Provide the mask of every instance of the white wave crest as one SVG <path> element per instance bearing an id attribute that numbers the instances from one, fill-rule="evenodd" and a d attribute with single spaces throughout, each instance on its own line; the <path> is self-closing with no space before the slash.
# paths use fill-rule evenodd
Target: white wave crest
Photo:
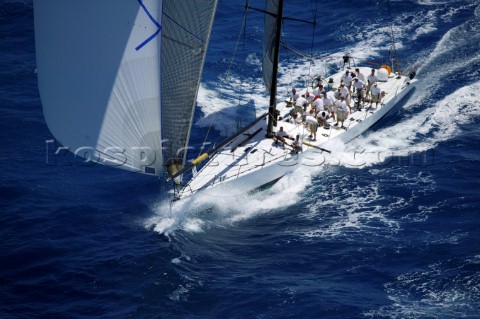
<path id="1" fill-rule="evenodd" d="M 479 285 L 480 281 L 480 276 L 478 272 L 473 270 L 478 263 L 478 255 L 462 261 L 450 260 L 445 263 L 437 263 L 429 265 L 425 271 L 415 271 L 398 276 L 395 281 L 385 285 L 385 289 L 391 304 L 364 313 L 366 318 L 477 318 L 479 309 L 480 295 Z"/>

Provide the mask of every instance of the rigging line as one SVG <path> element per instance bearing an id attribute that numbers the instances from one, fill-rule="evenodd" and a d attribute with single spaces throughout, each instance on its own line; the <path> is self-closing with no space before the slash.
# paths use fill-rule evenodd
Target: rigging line
<path id="1" fill-rule="evenodd" d="M 230 61 L 226 74 L 226 80 L 230 79 L 231 70 L 238 48 L 242 35 L 243 32 L 244 34 L 248 13 L 248 6 L 249 0 L 247 0 L 246 3 L 247 5 L 245 9 L 245 12 L 242 24 L 237 40 L 234 50 L 234 52 Z M 205 145 L 212 127 L 215 121 L 216 115 L 221 112 L 223 111 L 221 110 L 217 111 L 219 112 L 215 112 L 213 116 L 203 143 L 202 146 Z M 201 147 L 199 155 L 201 155 L 201 154 L 203 150 Z M 214 107 L 217 108 L 215 104 L 211 102 Z"/>
<path id="2" fill-rule="evenodd" d="M 399 65 L 398 56 L 396 50 L 394 32 L 393 28 L 392 9 L 391 1 L 387 0 L 387 8 L 390 21 L 390 25 L 391 39 L 392 42 L 391 47 L 391 51 L 390 55 L 392 64 L 392 71 L 401 71 L 396 69 L 398 68 L 399 69 L 398 63 Z M 394 67 L 393 63 L 394 57 L 395 59 L 396 67 Z"/>
<path id="3" fill-rule="evenodd" d="M 282 44 L 285 44 L 286 42 L 286 37 L 285 35 L 287 34 L 285 30 L 286 27 L 284 26 L 287 24 L 283 23 L 282 25 L 283 33 L 284 34 Z M 287 68 L 290 76 L 290 86 L 294 87 L 293 86 L 293 73 L 291 69 L 289 68 Z M 286 58 L 287 64 L 290 64 L 290 58 L 289 53 L 288 55 L 289 50 L 286 50 Z M 278 80 L 277 81 L 278 83 Z"/>
<path id="4" fill-rule="evenodd" d="M 247 5 L 245 9 L 245 12 L 242 24 L 237 40 L 232 57 L 230 61 L 229 66 L 227 70 L 227 77 L 226 75 L 227 80 L 229 79 L 231 70 L 238 48 L 241 38 L 244 33 L 246 29 L 246 25 L 248 13 L 248 6 L 249 0 L 247 0 Z"/>
<path id="5" fill-rule="evenodd" d="M 180 24 L 167 14 L 168 13 L 163 12 L 163 15 L 170 20 L 180 28 L 190 35 L 198 40 L 204 44 L 206 44 L 206 42 L 196 35 Z"/>
<path id="6" fill-rule="evenodd" d="M 250 0 L 246 0 L 245 9 L 244 23 L 243 30 L 242 47 L 242 51 L 245 52 L 245 46 L 246 32 L 247 26 L 246 28 L 247 22 L 247 14 L 249 6 L 249 4 Z"/>
<path id="7" fill-rule="evenodd" d="M 204 140 L 200 148 L 200 149 L 199 153 L 197 157 L 201 155 L 203 151 L 204 146 L 206 143 L 210 132 L 212 127 L 213 127 L 213 123 L 215 122 L 215 118 L 218 112 L 215 112 L 212 118 L 212 120 L 209 126 Z M 216 109 L 216 105 L 213 102 L 209 102 L 215 107 Z"/>
<path id="8" fill-rule="evenodd" d="M 290 45 L 285 42 L 282 42 L 283 47 L 287 50 L 291 51 L 295 54 L 301 57 L 308 58 L 314 58 L 314 56 L 304 53 L 298 49 L 297 49 Z"/>
<path id="9" fill-rule="evenodd" d="M 317 14 L 318 4 L 318 0 L 316 0 L 315 3 L 315 9 L 313 12 L 313 20 L 312 37 L 311 45 L 310 56 L 313 56 L 313 50 L 315 37 L 316 29 Z M 314 62 L 313 59 L 310 61 L 309 70 L 309 76 L 311 76 L 311 71 L 313 63 Z"/>

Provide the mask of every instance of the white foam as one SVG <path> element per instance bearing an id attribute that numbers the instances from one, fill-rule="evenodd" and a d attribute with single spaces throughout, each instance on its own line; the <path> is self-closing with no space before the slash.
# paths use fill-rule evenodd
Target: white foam
<path id="1" fill-rule="evenodd" d="M 397 277 L 395 281 L 385 285 L 385 289 L 391 304 L 363 313 L 367 317 L 376 318 L 380 317 L 397 318 L 418 318 L 422 317 L 435 318 L 447 318 L 476 317 L 480 300 L 480 292 L 478 288 L 480 281 L 480 274 L 471 268 L 475 263 L 476 257 L 470 258 L 463 261 L 451 260 L 430 265 L 423 271 L 416 271 L 403 274 Z M 452 267 L 452 263 L 457 265 Z"/>
<path id="2" fill-rule="evenodd" d="M 377 182 L 365 187 L 358 186 L 351 190 L 351 184 L 355 185 L 358 181 L 347 179 L 333 180 L 330 176 L 329 180 L 335 183 L 329 183 L 329 187 L 320 192 L 316 201 L 308 205 L 308 212 L 300 215 L 301 218 L 305 218 L 311 220 L 318 220 L 318 222 L 312 223 L 313 228 L 303 230 L 296 234 L 307 239 L 319 237 L 325 238 L 341 236 L 347 234 L 350 240 L 355 240 L 352 232 L 369 232 L 369 239 L 380 234 L 383 234 L 382 230 L 386 230 L 390 233 L 395 232 L 400 228 L 398 222 L 388 217 L 389 213 L 399 209 L 407 204 L 405 200 L 401 198 L 391 198 L 389 206 L 385 208 L 381 201 L 384 197 L 380 194 L 380 186 Z"/>
<path id="3" fill-rule="evenodd" d="M 186 301 L 188 300 L 188 296 L 189 290 L 188 288 L 182 285 L 179 285 L 179 287 L 169 295 L 169 299 L 170 299 L 173 301 Z"/>
<path id="4" fill-rule="evenodd" d="M 461 11 L 465 10 L 469 10 L 473 9 L 478 6 L 478 3 L 472 2 L 473 3 L 459 5 L 455 6 L 449 6 L 447 10 L 442 16 L 441 18 L 445 21 L 450 21 L 454 19 L 455 15 Z"/>
<path id="5" fill-rule="evenodd" d="M 413 34 L 412 40 L 416 40 L 420 37 L 424 35 L 426 35 L 433 32 L 437 30 L 433 23 L 427 23 L 423 25 L 416 30 L 414 36 Z"/>
<path id="6" fill-rule="evenodd" d="M 159 233 L 164 233 L 168 231 L 175 223 L 175 219 L 171 218 L 164 218 L 154 217 L 148 221 L 148 225 L 150 226 L 154 226 L 154 231 L 155 231 Z"/>
<path id="7" fill-rule="evenodd" d="M 228 136 L 233 134 L 240 128 L 247 124 L 245 120 L 251 119 L 262 113 L 267 109 L 268 101 L 266 94 L 264 92 L 264 86 L 245 80 L 236 79 L 234 76 L 221 82 L 215 87 L 210 87 L 205 84 L 201 84 L 199 91 L 197 100 L 200 107 L 205 116 L 197 121 L 196 125 L 200 127 L 210 127 L 211 125 L 223 136 Z M 251 115 L 245 118 L 245 114 Z M 253 102 L 253 107 L 249 105 Z"/>
<path id="8" fill-rule="evenodd" d="M 197 233 L 205 231 L 212 223 L 217 226 L 226 225 L 231 225 L 239 222 L 262 214 L 266 214 L 279 209 L 293 205 L 299 201 L 300 195 L 305 188 L 310 184 L 311 170 L 301 167 L 294 174 L 288 175 L 282 179 L 269 190 L 253 195 L 244 194 L 236 196 L 213 197 L 197 194 L 186 198 L 172 204 L 167 200 L 162 201 L 152 208 L 155 215 L 144 222 L 144 226 L 148 229 L 152 229 L 157 232 L 168 236 L 173 232 L 177 230 L 183 230 L 192 233 Z M 231 193 L 235 193 L 234 188 Z"/>
<path id="9" fill-rule="evenodd" d="M 187 231 L 193 233 L 198 233 L 203 231 L 202 227 L 205 225 L 205 222 L 202 220 L 198 218 L 189 218 L 182 224 L 184 225 L 183 228 Z"/>
<path id="10" fill-rule="evenodd" d="M 418 3 L 420 5 L 430 6 L 435 5 L 440 5 L 444 4 L 451 3 L 451 0 L 450 1 L 434 0 L 419 0 Z"/>

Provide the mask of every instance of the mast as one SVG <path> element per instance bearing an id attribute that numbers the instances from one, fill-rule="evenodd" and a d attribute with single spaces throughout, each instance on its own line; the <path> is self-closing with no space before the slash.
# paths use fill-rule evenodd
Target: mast
<path id="1" fill-rule="evenodd" d="M 272 83 L 270 93 L 270 102 L 269 107 L 268 116 L 267 137 L 270 138 L 274 136 L 273 130 L 274 122 L 276 122 L 276 100 L 277 86 L 278 68 L 280 48 L 282 20 L 283 20 L 283 0 L 279 0 L 278 7 L 278 11 L 276 16 L 277 22 L 276 37 L 275 41 L 274 54 L 273 66 L 272 75 Z"/>

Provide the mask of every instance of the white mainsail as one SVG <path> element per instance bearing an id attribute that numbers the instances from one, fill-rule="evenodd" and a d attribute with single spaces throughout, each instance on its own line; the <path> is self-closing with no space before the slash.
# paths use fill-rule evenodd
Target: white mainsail
<path id="1" fill-rule="evenodd" d="M 120 168 L 160 176 L 167 161 L 179 156 L 184 161 L 186 152 L 182 150 L 187 144 L 203 64 L 217 0 L 34 0 L 37 62 L 39 87 L 46 122 L 55 138 L 77 155 Z"/>

